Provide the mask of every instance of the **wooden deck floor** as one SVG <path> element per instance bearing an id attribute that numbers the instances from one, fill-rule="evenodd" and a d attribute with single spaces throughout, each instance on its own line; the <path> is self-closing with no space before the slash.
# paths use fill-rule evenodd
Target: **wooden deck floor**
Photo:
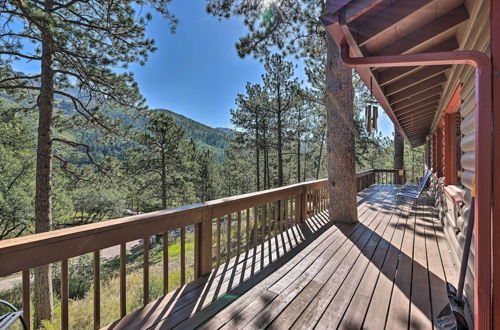
<path id="1" fill-rule="evenodd" d="M 308 220 L 303 226 L 292 230 L 259 248 L 237 258 L 213 271 L 209 276 L 196 280 L 120 320 L 109 328 L 193 329 L 239 328 L 306 329 L 317 328 L 364 329 L 429 329 L 433 327 L 433 319 L 447 302 L 444 282 L 449 281 L 455 284 L 457 276 L 440 223 L 434 215 L 429 202 L 424 198 L 415 203 L 398 201 L 395 197 L 395 185 L 376 185 L 359 193 L 358 206 L 359 223 L 353 224 L 331 224 L 324 213 Z"/>

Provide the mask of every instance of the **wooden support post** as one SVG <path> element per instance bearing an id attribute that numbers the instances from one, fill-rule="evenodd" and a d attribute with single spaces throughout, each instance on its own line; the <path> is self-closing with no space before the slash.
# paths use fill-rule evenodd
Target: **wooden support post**
<path id="1" fill-rule="evenodd" d="M 165 296 L 168 292 L 169 280 L 169 268 L 168 247 L 168 231 L 167 231 L 162 234 L 163 246 L 163 292 Z"/>
<path id="2" fill-rule="evenodd" d="M 94 286 L 93 290 L 94 298 L 93 304 L 94 316 L 94 329 L 101 329 L 100 322 L 100 292 L 100 250 L 94 252 L 93 264 L 94 278 Z"/>
<path id="3" fill-rule="evenodd" d="M 300 213 L 300 222 L 305 222 L 305 221 L 307 218 L 307 191 L 305 187 L 304 188 L 301 194 L 300 195 L 300 204 L 296 209 L 301 211 L 297 213 Z"/>
<path id="4" fill-rule="evenodd" d="M 23 295 L 22 300 L 23 314 L 23 318 L 27 327 L 28 330 L 31 329 L 30 314 L 30 270 L 26 270 L 22 272 L 22 286 L 23 290 L 22 293 Z"/>
<path id="5" fill-rule="evenodd" d="M 199 243 L 197 247 L 199 257 L 198 270 L 197 274 L 200 276 L 208 275 L 211 271 L 212 267 L 212 210 L 208 208 L 204 210 L 202 217 L 202 222 L 196 225 L 196 230 L 199 236 Z"/>
<path id="6" fill-rule="evenodd" d="M 65 259 L 61 261 L 61 330 L 65 330 L 69 329 L 68 309 L 69 297 L 69 289 L 68 266 L 68 261 L 69 260 Z"/>
<path id="7" fill-rule="evenodd" d="M 445 135 L 444 133 L 445 141 L 445 164 L 444 168 L 445 172 L 444 174 L 445 178 L 445 185 L 456 184 L 457 180 L 456 147 L 456 128 L 457 124 L 456 119 L 456 113 L 445 114 Z"/>
<path id="8" fill-rule="evenodd" d="M 150 246 L 149 237 L 144 237 L 143 240 L 143 304 L 144 306 L 148 304 L 149 302 L 149 252 Z"/>
<path id="9" fill-rule="evenodd" d="M 186 263 L 185 244 L 185 235 L 186 237 L 185 230 L 185 226 L 181 227 L 180 236 L 181 252 L 180 256 L 181 276 L 181 286 L 184 286 L 186 282 Z"/>
<path id="10" fill-rule="evenodd" d="M 126 256 L 126 243 L 122 243 L 121 245 L 120 243 L 120 316 L 123 317 L 126 315 L 126 261 L 127 263 Z"/>

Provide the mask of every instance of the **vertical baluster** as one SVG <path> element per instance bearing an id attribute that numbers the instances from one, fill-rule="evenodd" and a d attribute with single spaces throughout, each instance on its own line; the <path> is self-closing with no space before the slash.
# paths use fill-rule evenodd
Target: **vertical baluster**
<path id="1" fill-rule="evenodd" d="M 318 191 L 316 188 L 314 191 L 314 214 L 317 215 L 318 213 Z"/>
<path id="2" fill-rule="evenodd" d="M 277 214 L 278 208 L 278 204 L 276 200 L 273 204 L 274 208 L 274 236 L 276 237 L 278 234 L 278 212 Z"/>
<path id="3" fill-rule="evenodd" d="M 122 243 L 120 246 L 120 314 L 123 318 L 126 314 L 126 243 Z"/>
<path id="4" fill-rule="evenodd" d="M 280 200 L 278 202 L 277 200 L 278 209 L 278 213 L 280 229 L 280 234 L 282 234 L 284 229 L 283 220 L 282 212 L 283 208 L 283 202 L 284 201 Z"/>
<path id="5" fill-rule="evenodd" d="M 241 211 L 238 211 L 237 220 L 237 255 L 239 255 L 241 251 Z"/>
<path id="6" fill-rule="evenodd" d="M 30 270 L 26 270 L 22 272 L 22 302 L 23 314 L 23 318 L 28 329 L 28 330 L 31 328 L 30 315 Z"/>
<path id="7" fill-rule="evenodd" d="M 66 259 L 61 261 L 61 329 L 66 330 L 69 328 L 68 315 L 68 301 L 69 295 L 68 272 L 68 260 Z"/>
<path id="8" fill-rule="evenodd" d="M 284 200 L 284 215 L 285 227 L 287 231 L 289 229 L 288 218 L 288 200 L 286 197 Z"/>
<path id="9" fill-rule="evenodd" d="M 168 292 L 169 280 L 169 266 L 168 247 L 168 243 L 169 245 L 168 238 L 168 231 L 164 232 L 163 233 L 163 284 L 163 292 L 165 296 Z"/>
<path id="10" fill-rule="evenodd" d="M 326 188 L 323 188 L 323 211 L 325 211 L 327 206 L 327 192 Z"/>
<path id="11" fill-rule="evenodd" d="M 149 252 L 150 246 L 149 237 L 144 237 L 143 240 L 143 305 L 145 305 L 149 303 Z"/>
<path id="12" fill-rule="evenodd" d="M 267 203 L 267 234 L 269 243 L 270 243 L 272 231 L 271 233 L 271 225 L 272 220 L 271 211 L 271 203 Z"/>
<path id="13" fill-rule="evenodd" d="M 320 200 L 320 212 L 324 211 L 323 210 L 324 202 L 324 192 L 323 188 L 320 188 L 319 192 Z"/>
<path id="14" fill-rule="evenodd" d="M 228 214 L 227 217 L 227 243 L 226 241 L 227 247 L 226 246 L 227 251 L 226 256 L 226 260 L 228 263 L 231 258 L 232 242 L 232 218 L 231 214 Z"/>
<path id="15" fill-rule="evenodd" d="M 246 229 L 245 227 L 246 233 L 246 252 L 250 251 L 249 250 L 250 234 L 250 209 L 246 209 Z"/>
<path id="16" fill-rule="evenodd" d="M 180 240 L 181 238 L 181 258 L 180 262 L 181 268 L 181 286 L 183 286 L 185 284 L 186 280 L 186 270 L 185 272 L 186 265 L 185 246 L 185 227 L 181 227 L 181 232 L 180 230 L 181 235 Z"/>
<path id="17" fill-rule="evenodd" d="M 100 284 L 101 286 L 100 279 L 100 250 L 94 252 L 93 257 L 93 270 L 94 274 L 93 278 L 94 284 L 93 282 L 94 290 L 93 292 L 94 296 L 93 306 L 94 314 L 94 329 L 100 329 Z"/>
<path id="18" fill-rule="evenodd" d="M 265 207 L 261 207 L 261 215 L 260 219 L 261 233 L 261 243 L 263 246 L 265 239 L 265 218 L 266 216 Z"/>
<path id="19" fill-rule="evenodd" d="M 254 210 L 254 250 L 257 246 L 257 242 L 258 243 L 257 239 L 258 233 L 258 207 L 255 207 Z"/>
<path id="20" fill-rule="evenodd" d="M 221 217 L 218 217 L 216 223 L 216 262 L 218 267 L 220 265 L 221 247 L 220 241 L 221 231 Z"/>

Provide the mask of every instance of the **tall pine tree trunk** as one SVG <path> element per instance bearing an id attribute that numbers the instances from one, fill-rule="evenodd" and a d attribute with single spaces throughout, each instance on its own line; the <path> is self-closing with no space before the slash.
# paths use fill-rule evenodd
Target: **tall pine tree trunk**
<path id="1" fill-rule="evenodd" d="M 297 181 L 298 183 L 301 182 L 301 136 L 300 131 L 298 131 L 297 135 Z"/>
<path id="2" fill-rule="evenodd" d="M 323 153 L 323 149 L 324 141 L 326 133 L 326 129 L 324 129 L 321 135 L 321 139 L 319 153 L 318 162 L 316 172 L 316 180 L 320 179 L 319 178 L 320 170 L 322 162 Z"/>
<path id="3" fill-rule="evenodd" d="M 282 132 L 282 117 L 281 110 L 282 109 L 278 110 L 277 119 L 277 149 L 278 153 L 277 157 L 278 163 L 278 185 L 279 187 L 283 186 L 284 182 L 283 169 L 283 153 Z M 280 102 L 279 99 L 278 102 Z"/>
<path id="4" fill-rule="evenodd" d="M 399 131 L 395 128 L 394 129 L 395 132 L 394 137 L 394 169 L 403 169 L 404 167 L 404 141 L 402 136 Z M 400 184 L 404 183 L 398 179 L 394 182 L 396 182 Z M 400 178 L 399 177 L 399 175 L 395 174 L 396 178 Z"/>
<path id="5" fill-rule="evenodd" d="M 166 173 L 166 153 L 163 149 L 162 151 L 161 158 L 161 167 L 162 165 L 161 172 L 161 196 L 162 208 L 163 210 L 167 209 L 167 186 L 166 182 L 167 178 L 166 179 L 167 174 Z"/>
<path id="6" fill-rule="evenodd" d="M 327 138 L 329 209 L 330 220 L 337 222 L 358 222 L 356 199 L 357 195 L 355 165 L 355 129 L 353 115 L 353 99 L 352 70 L 341 62 L 338 48 L 331 36 L 327 34 L 327 53 L 325 103 L 327 115 Z"/>
<path id="7" fill-rule="evenodd" d="M 256 163 L 256 181 L 257 191 L 260 191 L 261 187 L 260 186 L 260 147 L 259 140 L 258 117 L 256 114 L 255 123 L 255 143 Z"/>
<path id="8" fill-rule="evenodd" d="M 48 28 L 42 31 L 42 50 L 40 94 L 38 100 L 39 117 L 37 149 L 35 207 L 35 232 L 40 233 L 50 231 L 52 224 L 52 138 L 53 112 L 54 96 L 53 47 L 53 42 Z M 34 319 L 35 329 L 40 326 L 42 320 L 51 320 L 53 312 L 53 298 L 51 268 L 49 264 L 45 266 L 39 267 L 34 270 Z M 52 1 L 46 1 L 46 11 L 50 11 L 52 7 Z"/>

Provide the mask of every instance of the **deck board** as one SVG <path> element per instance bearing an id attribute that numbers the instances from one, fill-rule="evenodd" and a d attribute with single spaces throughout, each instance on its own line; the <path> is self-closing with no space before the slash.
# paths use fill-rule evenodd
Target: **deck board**
<path id="1" fill-rule="evenodd" d="M 319 214 L 300 226 L 291 228 L 257 248 L 242 254 L 216 269 L 209 275 L 192 282 L 109 326 L 110 329 L 135 328 L 176 329 L 236 329 L 290 329 L 330 328 L 351 329 L 413 328 L 432 329 L 434 318 L 447 301 L 445 286 L 446 280 L 456 283 L 456 273 L 440 224 L 434 214 L 431 201 L 424 198 L 415 203 L 395 198 L 396 185 L 374 185 L 358 195 L 358 224 L 332 224 L 325 213 Z"/>

